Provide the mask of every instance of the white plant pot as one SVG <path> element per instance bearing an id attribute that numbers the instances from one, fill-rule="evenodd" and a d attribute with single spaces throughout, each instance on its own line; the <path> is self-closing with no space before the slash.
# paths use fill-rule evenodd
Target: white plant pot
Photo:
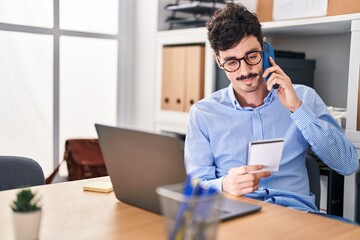
<path id="1" fill-rule="evenodd" d="M 38 211 L 30 212 L 22 213 L 24 212 L 13 212 L 13 226 L 15 239 L 20 240 L 32 240 L 39 239 L 39 234 L 41 219 L 42 212 L 43 211 L 39 210 Z"/>

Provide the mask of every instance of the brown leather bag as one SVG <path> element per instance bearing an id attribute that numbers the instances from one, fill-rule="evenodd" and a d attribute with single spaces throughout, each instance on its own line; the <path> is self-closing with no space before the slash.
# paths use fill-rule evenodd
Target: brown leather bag
<path id="1" fill-rule="evenodd" d="M 99 144 L 97 139 L 68 139 L 65 143 L 65 148 L 64 157 L 63 161 L 66 161 L 68 170 L 68 181 L 77 180 L 97 177 L 104 176 L 108 175 Z M 61 162 L 51 175 L 46 179 L 46 183 L 51 183 L 53 179 L 58 171 L 61 164 Z"/>

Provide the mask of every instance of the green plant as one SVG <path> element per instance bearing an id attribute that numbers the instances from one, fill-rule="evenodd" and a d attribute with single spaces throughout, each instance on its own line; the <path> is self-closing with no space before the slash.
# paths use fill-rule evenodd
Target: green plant
<path id="1" fill-rule="evenodd" d="M 11 206 L 12 210 L 15 212 L 30 212 L 40 210 L 41 208 L 42 207 L 38 206 L 39 199 L 35 199 L 36 194 L 31 191 L 31 189 L 22 189 L 17 193 L 16 198 L 13 202 Z"/>

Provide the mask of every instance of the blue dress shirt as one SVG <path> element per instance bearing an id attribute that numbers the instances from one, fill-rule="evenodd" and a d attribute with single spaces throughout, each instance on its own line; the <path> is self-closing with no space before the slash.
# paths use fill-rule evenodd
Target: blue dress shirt
<path id="1" fill-rule="evenodd" d="M 277 90 L 272 90 L 264 100 L 264 104 L 256 108 L 248 107 L 241 107 L 236 99 L 231 83 L 228 88 L 221 89 L 193 105 L 191 109 L 185 144 L 185 164 L 187 172 L 191 177 L 200 179 L 202 185 L 210 186 L 222 191 L 222 180 L 231 168 L 247 165 L 248 145 L 249 141 L 261 140 L 277 138 L 285 138 L 284 147 L 279 172 L 273 172 L 271 176 L 260 180 L 259 189 L 245 196 L 270 202 L 300 210 L 314 212 L 318 211 L 314 203 L 314 195 L 310 192 L 307 171 L 305 164 L 306 154 L 309 146 L 323 162 L 340 174 L 349 175 L 355 172 L 360 167 L 355 147 L 346 137 L 338 124 L 328 111 L 325 104 L 313 89 L 302 85 L 294 85 L 295 90 L 302 104 L 293 114 L 281 104 L 277 96 Z"/>

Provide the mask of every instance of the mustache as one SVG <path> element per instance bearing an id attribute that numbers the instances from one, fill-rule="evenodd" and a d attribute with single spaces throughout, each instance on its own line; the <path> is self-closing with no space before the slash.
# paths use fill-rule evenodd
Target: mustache
<path id="1" fill-rule="evenodd" d="M 242 75 L 236 78 L 236 80 L 240 81 L 243 80 L 250 78 L 256 77 L 260 74 L 256 73 L 250 73 L 247 75 Z"/>

